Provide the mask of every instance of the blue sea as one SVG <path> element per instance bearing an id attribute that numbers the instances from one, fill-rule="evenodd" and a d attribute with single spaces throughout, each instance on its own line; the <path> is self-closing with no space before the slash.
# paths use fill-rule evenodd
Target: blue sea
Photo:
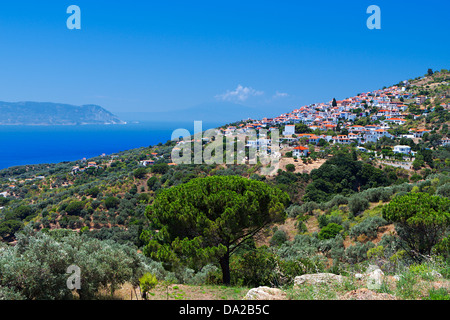
<path id="1" fill-rule="evenodd" d="M 14 166 L 34 164 L 47 164 L 79 160 L 83 158 L 90 158 L 98 156 L 104 153 L 107 155 L 126 150 L 164 143 L 171 139 L 173 131 L 180 128 L 187 129 L 192 135 L 194 131 L 194 123 L 145 122 L 140 123 L 131 123 L 124 125 L 96 125 L 74 126 L 0 126 L 0 170 Z M 219 123 L 203 123 L 203 130 L 219 127 Z"/>

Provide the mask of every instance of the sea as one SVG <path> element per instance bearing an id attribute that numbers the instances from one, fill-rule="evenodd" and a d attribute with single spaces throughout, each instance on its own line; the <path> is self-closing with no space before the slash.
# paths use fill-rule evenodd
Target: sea
<path id="1" fill-rule="evenodd" d="M 69 126 L 0 126 L 0 170 L 16 166 L 38 164 L 50 164 L 68 161 L 76 161 L 84 158 L 88 159 L 104 154 L 108 155 L 136 148 L 152 146 L 171 140 L 172 134 L 176 129 L 185 129 L 194 135 L 194 122 L 132 122 L 124 125 L 91 125 Z M 222 123 L 203 123 L 202 130 L 220 127 Z"/>

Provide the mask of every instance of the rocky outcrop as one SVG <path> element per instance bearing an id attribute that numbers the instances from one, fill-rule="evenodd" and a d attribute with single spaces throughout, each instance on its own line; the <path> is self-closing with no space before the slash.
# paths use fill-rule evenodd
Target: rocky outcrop
<path id="1" fill-rule="evenodd" d="M 332 274 L 330 273 L 318 273 L 316 274 L 307 274 L 300 276 L 296 277 L 294 280 L 294 288 L 303 285 L 307 284 L 310 285 L 322 284 L 341 283 L 345 278 L 344 276 Z"/>
<path id="2" fill-rule="evenodd" d="M 378 266 L 370 265 L 368 269 L 367 271 L 366 269 L 366 274 L 367 288 L 370 290 L 377 290 L 381 288 L 384 278 L 384 273 Z"/>
<path id="3" fill-rule="evenodd" d="M 271 288 L 263 286 L 264 287 L 260 287 L 256 288 L 250 290 L 244 298 L 244 300 L 286 300 L 287 298 L 287 294 L 283 291 L 279 289 L 273 288 Z"/>

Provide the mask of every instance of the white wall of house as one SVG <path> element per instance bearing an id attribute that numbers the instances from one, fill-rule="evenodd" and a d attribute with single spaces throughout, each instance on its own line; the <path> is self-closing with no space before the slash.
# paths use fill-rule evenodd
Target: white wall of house
<path id="1" fill-rule="evenodd" d="M 285 135 L 286 136 L 295 134 L 295 126 L 293 125 L 289 125 L 285 126 L 285 131 L 284 129 L 283 135 Z"/>
<path id="2" fill-rule="evenodd" d="M 409 146 L 397 145 L 399 146 L 394 146 L 394 148 L 393 152 L 397 154 L 407 154 L 411 153 L 411 147 Z"/>

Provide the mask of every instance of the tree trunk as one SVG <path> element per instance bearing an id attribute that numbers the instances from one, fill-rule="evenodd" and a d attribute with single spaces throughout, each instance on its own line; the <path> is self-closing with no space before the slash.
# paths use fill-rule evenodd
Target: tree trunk
<path id="1" fill-rule="evenodd" d="M 223 284 L 228 285 L 231 283 L 230 270 L 229 262 L 230 258 L 229 250 L 227 250 L 227 253 L 221 258 L 220 259 L 220 263 L 222 271 L 223 277 Z"/>

